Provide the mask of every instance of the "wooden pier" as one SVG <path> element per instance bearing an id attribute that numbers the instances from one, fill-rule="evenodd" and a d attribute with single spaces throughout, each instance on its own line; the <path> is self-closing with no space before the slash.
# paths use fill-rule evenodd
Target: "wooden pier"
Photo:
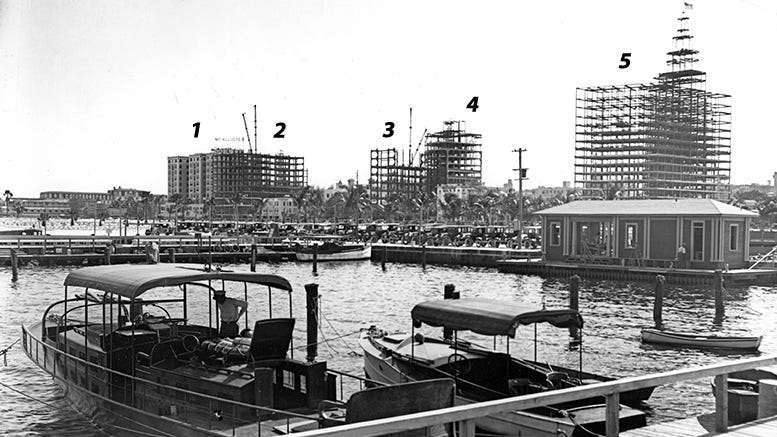
<path id="1" fill-rule="evenodd" d="M 567 402 L 589 397 L 604 396 L 606 403 L 606 437 L 619 436 L 619 403 L 620 393 L 636 389 L 677 383 L 683 381 L 714 377 L 716 398 L 710 400 L 715 404 L 712 431 L 704 434 L 683 433 L 683 425 L 673 425 L 670 431 L 638 434 L 639 429 L 626 432 L 621 435 L 654 437 L 671 435 L 690 436 L 708 435 L 755 436 L 772 436 L 777 425 L 777 415 L 751 423 L 728 427 L 728 373 L 777 364 L 777 355 L 768 356 L 718 363 L 704 366 L 628 378 L 601 383 L 458 406 L 442 409 L 304 432 L 295 435 L 302 437 L 371 437 L 449 423 L 456 423 L 459 437 L 475 437 L 475 424 L 478 418 L 514 411 Z M 650 426 L 641 430 L 650 430 Z"/>
<path id="2" fill-rule="evenodd" d="M 110 252 L 110 263 L 139 263 L 147 261 L 146 246 L 150 243 L 155 243 L 159 251 L 159 262 L 207 263 L 210 261 L 220 263 L 247 263 L 251 261 L 252 246 L 256 245 L 257 249 L 255 260 L 260 262 L 265 261 L 276 262 L 296 259 L 295 254 L 288 245 L 284 246 L 279 239 L 252 237 L 234 237 L 198 238 L 186 236 L 125 237 L 57 236 L 15 236 L 8 238 L 0 237 L 0 266 L 9 264 L 11 259 L 11 250 L 16 250 L 19 265 L 35 264 L 40 265 L 94 265 L 107 264 L 106 251 Z"/>
<path id="3" fill-rule="evenodd" d="M 733 437 L 770 437 L 777 436 L 777 417 L 770 417 L 730 427 L 728 431 L 720 432 L 715 431 L 713 421 L 714 417 L 707 415 L 656 424 L 628 431 L 620 434 L 621 437 L 649 437 L 670 436 L 693 437 L 701 437 L 721 435 Z"/>
<path id="4" fill-rule="evenodd" d="M 542 252 L 538 249 L 517 249 L 486 247 L 462 246 L 427 246 L 383 243 L 375 243 L 372 247 L 372 261 L 397 262 L 418 264 L 459 265 L 489 267 L 496 267 L 498 261 L 515 258 L 526 259 L 538 259 Z"/>
<path id="5" fill-rule="evenodd" d="M 572 264 L 557 262 L 548 262 L 536 260 L 510 260 L 496 261 L 497 267 L 500 272 L 530 275 L 537 275 L 545 277 L 568 277 L 572 275 L 577 275 L 584 279 L 605 280 L 615 280 L 645 282 L 653 282 L 657 274 L 666 277 L 666 283 L 676 285 L 712 285 L 716 270 L 662 268 L 658 267 L 644 267 L 590 264 Z M 737 269 L 722 272 L 725 283 L 729 285 L 748 285 L 753 284 L 770 285 L 777 284 L 777 269 Z"/>

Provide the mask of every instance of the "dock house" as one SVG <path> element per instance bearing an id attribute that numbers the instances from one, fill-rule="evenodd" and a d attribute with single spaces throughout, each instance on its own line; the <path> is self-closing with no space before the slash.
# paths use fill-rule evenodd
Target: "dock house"
<path id="1" fill-rule="evenodd" d="M 749 231 L 751 220 L 758 214 L 711 199 L 637 199 L 633 200 L 581 200 L 539 211 L 543 226 L 542 250 L 546 261 L 558 261 L 578 264 L 583 263 L 709 269 L 743 268 L 749 266 Z M 678 247 L 685 245 L 686 256 L 677 262 Z"/>

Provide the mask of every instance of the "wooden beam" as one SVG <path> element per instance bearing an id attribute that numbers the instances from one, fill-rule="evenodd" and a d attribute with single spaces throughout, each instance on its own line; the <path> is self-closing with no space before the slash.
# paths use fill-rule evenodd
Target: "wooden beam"
<path id="1" fill-rule="evenodd" d="M 614 393 L 606 396 L 606 437 L 617 437 L 619 433 L 619 393 Z"/>
<path id="2" fill-rule="evenodd" d="M 715 386 L 714 390 L 715 398 L 715 405 L 716 409 L 715 418 L 715 432 L 726 432 L 728 429 L 728 395 L 727 391 L 728 387 L 728 375 L 725 373 L 714 376 Z"/>
<path id="3" fill-rule="evenodd" d="M 596 384 L 483 402 L 474 404 L 457 406 L 443 409 L 352 424 L 326 429 L 316 430 L 295 434 L 299 437 L 328 436 L 353 437 L 366 437 L 448 423 L 473 419 L 516 410 L 524 410 L 537 407 L 574 401 L 585 398 L 608 395 L 643 388 L 676 383 L 681 381 L 705 378 L 769 365 L 777 364 L 777 354 L 768 356 L 752 358 L 660 373 L 627 378 Z"/>

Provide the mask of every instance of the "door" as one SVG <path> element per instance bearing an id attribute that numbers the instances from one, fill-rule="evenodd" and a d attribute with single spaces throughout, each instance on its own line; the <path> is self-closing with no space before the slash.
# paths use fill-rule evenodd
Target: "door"
<path id="1" fill-rule="evenodd" d="M 692 223 L 691 242 L 691 252 L 690 256 L 691 260 L 698 261 L 704 261 L 704 221 L 695 221 Z"/>

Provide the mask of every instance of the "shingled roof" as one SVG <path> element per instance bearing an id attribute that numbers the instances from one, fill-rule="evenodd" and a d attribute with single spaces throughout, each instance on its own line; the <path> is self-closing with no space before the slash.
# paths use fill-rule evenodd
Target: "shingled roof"
<path id="1" fill-rule="evenodd" d="M 570 215 L 585 216 L 614 216 L 637 215 L 654 216 L 658 215 L 673 216 L 712 216 L 745 217 L 757 217 L 757 213 L 746 210 L 711 199 L 636 199 L 634 200 L 586 200 L 576 201 L 535 212 L 536 214 L 546 216 Z"/>

